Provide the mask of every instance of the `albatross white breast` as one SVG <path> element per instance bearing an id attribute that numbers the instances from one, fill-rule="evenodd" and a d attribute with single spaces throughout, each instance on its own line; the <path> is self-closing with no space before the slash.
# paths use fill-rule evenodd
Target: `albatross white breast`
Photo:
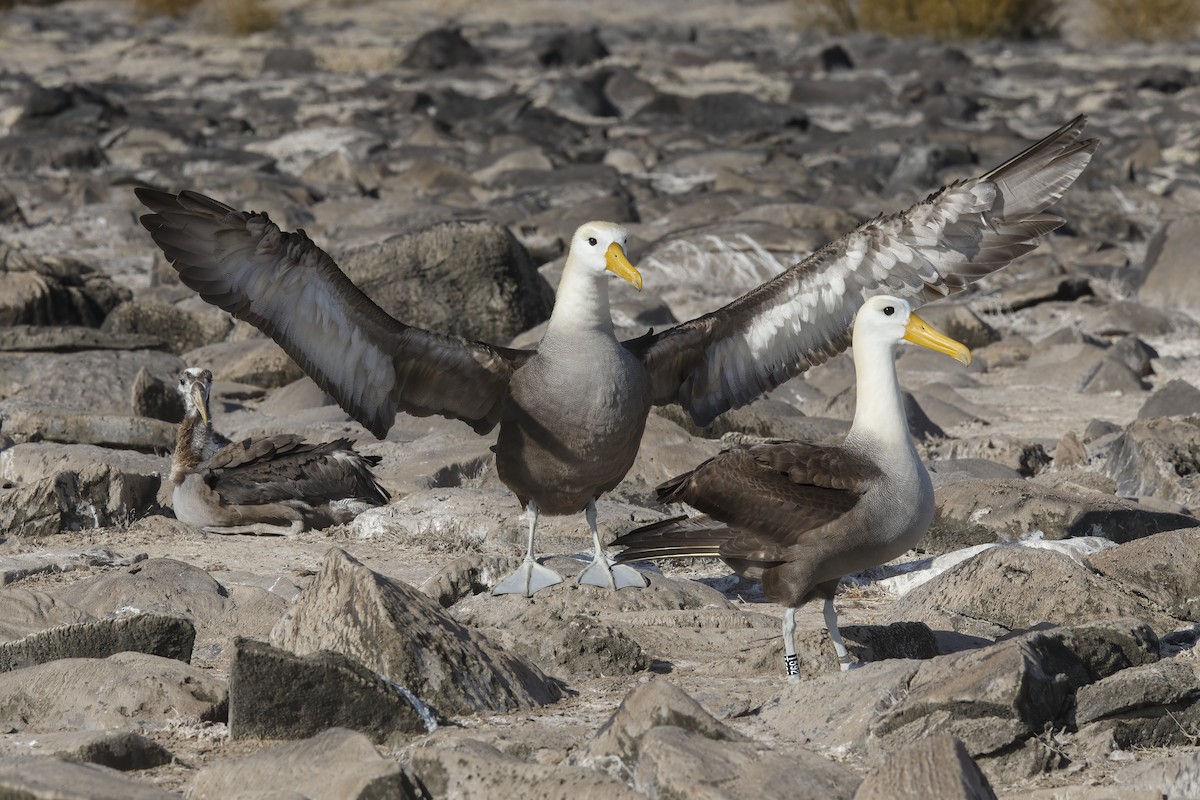
<path id="1" fill-rule="evenodd" d="M 895 349 L 905 339 L 970 363 L 970 352 L 962 345 L 927 326 L 900 297 L 875 296 L 858 311 L 853 330 L 853 354 L 857 384 L 857 404 L 851 430 L 838 446 L 792 441 L 781 441 L 732 448 L 657 487 L 660 502 L 685 502 L 704 513 L 696 518 L 678 517 L 638 528 L 618 538 L 613 545 L 625 548 L 615 559 L 619 562 L 686 557 L 719 557 L 743 577 L 762 581 L 766 597 L 786 606 L 783 631 L 786 669 L 790 679 L 798 676 L 794 634 L 796 609 L 811 599 L 824 598 L 826 625 L 843 669 L 850 668 L 850 659 L 838 630 L 833 596 L 842 575 L 882 564 L 915 546 L 928 527 L 935 508 L 930 477 L 917 454 L 908 429 L 894 363 Z"/>
<path id="2" fill-rule="evenodd" d="M 184 399 L 185 415 L 178 432 L 171 473 L 172 504 L 177 518 L 189 525 L 218 533 L 297 533 L 305 529 L 347 521 L 367 507 L 388 503 L 388 493 L 380 486 L 371 470 L 379 461 L 379 456 L 364 456 L 355 451 L 347 438 L 319 444 L 305 442 L 302 437 L 285 434 L 220 444 L 212 426 L 209 405 L 213 376 L 208 369 L 188 368 L 181 377 L 179 389 Z"/>
<path id="3" fill-rule="evenodd" d="M 529 594 L 560 579 L 532 559 L 536 515 L 586 512 L 596 555 L 581 580 L 613 588 L 644 585 L 639 574 L 625 567 L 610 571 L 595 523 L 595 498 L 616 486 L 632 465 L 651 405 L 680 403 L 700 427 L 846 348 L 854 315 L 869 296 L 888 292 L 917 304 L 952 294 L 1035 247 L 1039 239 L 1064 221 L 1043 211 L 1059 199 L 1089 162 L 1098 142 L 1079 139 L 1085 120 L 1082 115 L 1000 166 L 976 178 L 952 184 L 905 211 L 869 221 L 724 308 L 658 333 L 619 343 L 612 330 L 606 278 L 611 272 L 641 287 L 641 276 L 625 257 L 626 230 L 610 223 L 585 223 L 572 238 L 548 332 L 536 350 L 516 350 L 415 328 L 391 317 L 354 286 L 331 258 L 302 232 L 282 232 L 265 214 L 240 211 L 200 194 L 139 188 L 136 195 L 153 211 L 141 220 L 186 283 L 204 298 L 266 332 L 353 417 L 382 439 L 399 412 L 461 419 L 482 434 L 500 425 L 496 464 L 501 478 L 532 511 L 527 558 L 521 569 L 495 590 Z"/>

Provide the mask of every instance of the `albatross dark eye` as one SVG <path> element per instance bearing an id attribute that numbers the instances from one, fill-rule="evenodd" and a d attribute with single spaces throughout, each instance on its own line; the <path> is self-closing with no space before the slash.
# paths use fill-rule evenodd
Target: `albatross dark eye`
<path id="1" fill-rule="evenodd" d="M 593 247 L 597 245 L 597 239 L 594 237 L 589 237 L 588 240 L 589 245 Z"/>
<path id="2" fill-rule="evenodd" d="M 890 316 L 895 313 L 895 308 L 889 305 L 884 307 L 883 312 L 885 315 Z"/>

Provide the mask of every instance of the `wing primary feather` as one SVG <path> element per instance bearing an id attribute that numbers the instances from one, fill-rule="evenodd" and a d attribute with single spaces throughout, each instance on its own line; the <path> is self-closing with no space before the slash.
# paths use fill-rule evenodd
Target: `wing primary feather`
<path id="1" fill-rule="evenodd" d="M 717 415 L 750 402 L 791 377 L 825 361 L 848 347 L 853 317 L 866 298 L 882 292 L 906 297 L 917 305 L 956 293 L 1036 247 L 1040 239 L 1063 223 L 1059 217 L 1042 212 L 1060 199 L 1088 164 L 1098 145 L 1097 139 L 1079 140 L 1087 118 L 1082 115 L 977 178 L 954 182 L 906 210 L 869 221 L 721 309 L 656 334 L 625 343 L 648 369 L 654 404 L 680 402 L 698 426 L 707 426 Z"/>
<path id="2" fill-rule="evenodd" d="M 386 436 L 399 409 L 418 416 L 434 414 L 462 420 L 482 434 L 497 425 L 510 374 L 529 353 L 424 331 L 394 319 L 359 290 L 324 251 L 301 230 L 284 233 L 265 213 L 243 212 L 196 192 L 184 191 L 177 195 L 141 186 L 135 195 L 152 211 L 140 219 L 185 283 L 205 299 L 253 325 L 276 341 L 318 385 L 377 437 Z"/>

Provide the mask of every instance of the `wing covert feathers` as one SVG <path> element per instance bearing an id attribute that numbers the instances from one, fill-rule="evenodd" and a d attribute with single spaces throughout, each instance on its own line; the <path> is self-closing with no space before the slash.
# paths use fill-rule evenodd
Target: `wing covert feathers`
<path id="1" fill-rule="evenodd" d="M 763 566 L 786 561 L 786 550 L 810 533 L 839 519 L 855 506 L 871 481 L 880 474 L 878 465 L 843 448 L 792 441 L 778 441 L 727 449 L 691 470 L 656 487 L 660 503 L 685 503 L 702 512 L 702 516 L 674 518 L 638 528 L 614 540 L 613 545 L 627 548 L 617 560 L 646 560 L 655 558 L 715 556 Z"/>
<path id="2" fill-rule="evenodd" d="M 971 283 L 1036 247 L 1040 238 L 1064 223 L 1061 218 L 1042 212 L 1059 200 L 1085 168 L 1099 143 L 1096 139 L 1077 140 L 1087 120 L 1082 115 L 981 177 L 953 183 L 904 211 L 870 220 L 722 309 L 656 334 L 625 343 L 640 358 L 650 374 L 654 404 L 681 403 L 698 426 L 706 426 L 722 412 L 745 404 L 785 381 L 847 348 L 854 315 L 866 298 L 881 292 L 905 297 L 916 305 L 962 291 Z"/>
<path id="3" fill-rule="evenodd" d="M 136 195 L 153 212 L 140 219 L 185 283 L 207 301 L 254 325 L 278 343 L 339 405 L 380 439 L 386 435 L 398 409 L 419 416 L 435 414 L 463 420 L 482 434 L 499 422 L 501 403 L 516 360 L 527 354 L 421 330 L 395 320 L 358 289 L 327 255 L 301 231 L 284 233 L 265 213 L 241 212 L 206 196 L 186 191 L 176 195 L 147 188 L 137 188 Z"/>

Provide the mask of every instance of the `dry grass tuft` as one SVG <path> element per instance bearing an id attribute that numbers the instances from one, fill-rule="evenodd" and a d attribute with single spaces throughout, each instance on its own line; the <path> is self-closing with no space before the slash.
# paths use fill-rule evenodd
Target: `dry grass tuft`
<path id="1" fill-rule="evenodd" d="M 212 0 L 215 15 L 223 29 L 236 36 L 245 36 L 273 29 L 279 25 L 280 11 L 263 0 Z"/>
<path id="2" fill-rule="evenodd" d="M 995 38 L 1029 39 L 1056 36 L 1059 28 L 1059 0 L 798 0 L 797 7 L 802 24 L 816 26 L 837 33 L 865 31 L 905 37 L 927 37 L 940 40 L 965 40 Z"/>
<path id="3" fill-rule="evenodd" d="M 1147 42 L 1181 40 L 1194 37 L 1200 24 L 1200 3 L 1195 0 L 1093 0 L 1096 11 L 1094 26 L 1097 34 L 1103 38 L 1112 41 L 1130 40 Z"/>
<path id="4" fill-rule="evenodd" d="M 209 23 L 223 32 L 237 36 L 246 36 L 276 28 L 280 20 L 280 12 L 266 0 L 132 0 L 139 17 L 144 19 L 155 16 L 181 17 L 200 8 Z"/>
<path id="5" fill-rule="evenodd" d="M 174 18 L 178 18 L 190 12 L 200 4 L 201 0 L 133 0 L 133 4 L 138 16 L 143 19 L 158 16 L 166 16 Z"/>

